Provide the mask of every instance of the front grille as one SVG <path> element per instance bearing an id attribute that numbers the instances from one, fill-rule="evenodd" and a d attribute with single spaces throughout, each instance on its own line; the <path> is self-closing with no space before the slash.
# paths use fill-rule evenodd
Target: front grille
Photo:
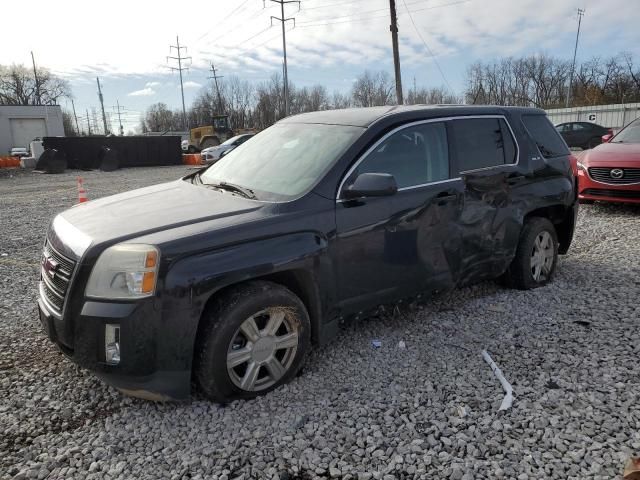
<path id="1" fill-rule="evenodd" d="M 75 262 L 56 251 L 47 240 L 43 250 L 43 254 L 41 266 L 41 278 L 42 286 L 41 291 L 48 305 L 58 314 L 62 313 L 72 275 L 76 266 Z"/>
<path id="2" fill-rule="evenodd" d="M 601 196 L 605 197 L 628 198 L 640 198 L 640 191 L 624 190 L 617 190 L 595 189 L 586 189 L 581 193 L 584 195 Z"/>
<path id="3" fill-rule="evenodd" d="M 612 184 L 627 184 L 640 183 L 640 168 L 605 167 L 591 167 L 589 170 L 589 174 L 594 180 L 605 183 Z M 619 178 L 615 178 L 611 176 L 611 170 L 618 170 L 622 171 L 622 176 Z"/>

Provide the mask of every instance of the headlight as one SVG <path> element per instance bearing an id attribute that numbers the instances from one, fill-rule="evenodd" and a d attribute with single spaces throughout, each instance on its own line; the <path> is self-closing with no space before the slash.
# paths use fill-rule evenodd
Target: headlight
<path id="1" fill-rule="evenodd" d="M 577 164 L 578 169 L 581 170 L 585 171 L 586 173 L 587 169 L 585 166 L 585 165 L 578 161 Z"/>
<path id="2" fill-rule="evenodd" d="M 119 244 L 109 248 L 102 253 L 92 270 L 86 290 L 86 296 L 113 299 L 130 299 L 147 297 L 153 295 L 156 284 L 159 261 L 159 250 L 154 246 L 142 244 Z"/>

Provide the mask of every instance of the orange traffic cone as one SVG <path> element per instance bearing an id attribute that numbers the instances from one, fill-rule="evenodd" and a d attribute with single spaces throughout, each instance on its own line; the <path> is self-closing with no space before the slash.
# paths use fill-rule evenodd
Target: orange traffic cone
<path id="1" fill-rule="evenodd" d="M 83 185 L 83 181 L 82 177 L 77 176 L 78 197 L 78 203 L 83 203 L 88 201 L 87 194 L 87 193 Z"/>

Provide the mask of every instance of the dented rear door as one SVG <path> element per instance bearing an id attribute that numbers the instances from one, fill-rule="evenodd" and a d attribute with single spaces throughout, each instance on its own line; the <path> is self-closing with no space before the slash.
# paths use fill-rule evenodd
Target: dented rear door
<path id="1" fill-rule="evenodd" d="M 525 173 L 518 161 L 518 147 L 512 131 L 505 117 L 504 116 L 462 117 L 451 121 L 452 148 L 455 166 L 464 185 L 464 197 L 460 219 L 462 242 L 461 254 L 460 279 L 462 284 L 496 277 L 507 268 L 515 253 L 524 214 L 519 206 L 520 202 L 514 201 L 514 190 L 525 182 Z"/>

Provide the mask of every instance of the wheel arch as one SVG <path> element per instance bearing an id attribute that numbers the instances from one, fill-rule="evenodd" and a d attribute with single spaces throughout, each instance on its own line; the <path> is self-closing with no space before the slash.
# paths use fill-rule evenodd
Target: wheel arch
<path id="1" fill-rule="evenodd" d="M 307 310 L 311 325 L 311 335 L 312 343 L 317 343 L 319 337 L 322 320 L 322 308 L 318 286 L 313 274 L 305 269 L 299 268 L 295 268 L 252 277 L 231 283 L 215 291 L 210 294 L 201 313 L 196 334 L 196 341 L 203 328 L 204 318 L 214 305 L 217 300 L 226 295 L 232 290 L 239 288 L 253 281 L 267 281 L 285 287 L 297 296 L 302 302 Z"/>
<path id="2" fill-rule="evenodd" d="M 575 218 L 577 211 L 577 206 L 569 206 L 561 204 L 547 206 L 538 208 L 531 211 L 526 214 L 523 220 L 523 226 L 532 218 L 537 217 L 545 218 L 551 221 L 555 228 L 558 238 L 560 254 L 566 254 L 572 241 L 575 225 Z"/>

